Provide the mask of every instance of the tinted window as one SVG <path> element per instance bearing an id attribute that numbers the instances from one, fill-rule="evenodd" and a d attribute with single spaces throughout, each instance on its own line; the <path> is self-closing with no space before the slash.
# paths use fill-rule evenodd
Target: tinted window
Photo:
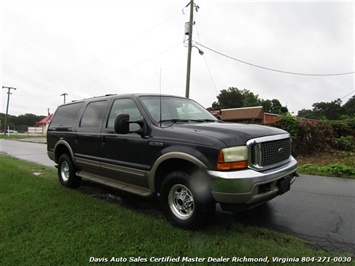
<path id="1" fill-rule="evenodd" d="M 116 100 L 115 100 L 112 106 L 109 117 L 107 123 L 107 128 L 113 128 L 114 126 L 114 121 L 117 115 L 120 114 L 128 114 L 131 121 L 134 121 L 142 119 L 142 116 L 139 110 L 136 105 L 132 99 L 118 99 Z M 139 129 L 139 125 L 134 123 L 130 125 L 130 131 L 135 131 Z"/>
<path id="2" fill-rule="evenodd" d="M 158 122 L 161 120 L 180 119 L 185 120 L 216 120 L 216 118 L 200 105 L 190 99 L 174 97 L 166 97 L 146 96 L 142 96 L 141 98 L 148 111 L 154 120 Z"/>
<path id="3" fill-rule="evenodd" d="M 80 127 L 100 127 L 101 124 L 103 119 L 105 110 L 106 108 L 106 101 L 98 101 L 94 102 L 90 102 L 87 106 L 83 115 L 80 123 Z"/>
<path id="4" fill-rule="evenodd" d="M 80 110 L 83 106 L 85 102 L 79 102 L 77 103 L 70 104 L 68 105 L 60 106 L 56 112 L 53 118 L 51 123 L 51 127 L 57 128 L 60 127 L 66 127 L 68 128 L 73 127 L 73 124 Z"/>

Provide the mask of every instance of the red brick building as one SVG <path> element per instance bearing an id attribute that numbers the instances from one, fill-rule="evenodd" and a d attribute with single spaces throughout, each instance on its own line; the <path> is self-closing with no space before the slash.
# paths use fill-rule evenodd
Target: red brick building
<path id="1" fill-rule="evenodd" d="M 212 110 L 211 113 L 216 116 L 221 116 L 223 121 L 230 122 L 246 123 L 261 124 L 267 124 L 276 122 L 281 119 L 280 115 L 276 114 L 269 113 L 265 113 L 262 106 L 257 106 L 255 107 L 235 108 L 216 110 Z M 318 122 L 318 120 L 304 118 L 300 118 L 301 120 L 309 123 L 315 126 Z"/>

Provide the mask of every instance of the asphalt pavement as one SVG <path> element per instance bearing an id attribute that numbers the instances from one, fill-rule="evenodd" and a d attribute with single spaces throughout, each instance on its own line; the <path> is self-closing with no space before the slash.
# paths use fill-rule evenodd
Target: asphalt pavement
<path id="1" fill-rule="evenodd" d="M 272 228 L 285 233 L 295 235 L 315 243 L 314 247 L 328 251 L 335 252 L 347 253 L 355 256 L 355 180 L 342 178 L 318 176 L 300 175 L 292 186 L 289 192 L 272 200 L 268 203 L 257 208 L 243 212 L 238 213 L 233 216 L 236 221 L 251 225 Z M 0 138 L 0 152 L 21 159 L 29 161 L 53 168 L 55 163 L 48 158 L 46 151 L 45 139 L 35 138 L 22 141 L 6 140 Z M 232 215 L 227 213 L 223 215 Z"/>

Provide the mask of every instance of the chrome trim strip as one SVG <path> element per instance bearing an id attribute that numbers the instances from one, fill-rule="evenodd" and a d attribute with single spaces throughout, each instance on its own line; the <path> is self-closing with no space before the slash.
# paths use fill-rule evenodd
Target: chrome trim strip
<path id="1" fill-rule="evenodd" d="M 265 166 L 261 166 L 260 164 L 262 160 L 262 154 L 261 152 L 262 148 L 261 146 L 263 143 L 275 141 L 289 139 L 290 139 L 291 142 L 290 134 L 286 133 L 288 134 L 283 134 L 268 136 L 257 138 L 251 139 L 246 142 L 246 143 L 248 150 L 248 167 L 257 171 L 264 171 L 284 164 L 290 161 L 291 156 L 287 159 L 277 163 L 270 165 Z M 251 156 L 252 152 L 252 149 L 253 145 L 256 149 L 255 153 L 256 159 L 255 157 L 256 164 L 254 164 L 253 165 Z"/>
<path id="2" fill-rule="evenodd" d="M 272 141 L 285 139 L 290 138 L 290 134 L 286 133 L 288 134 L 281 134 L 269 136 L 257 138 L 251 139 L 246 142 L 246 145 L 251 145 L 256 143 L 260 143 Z"/>

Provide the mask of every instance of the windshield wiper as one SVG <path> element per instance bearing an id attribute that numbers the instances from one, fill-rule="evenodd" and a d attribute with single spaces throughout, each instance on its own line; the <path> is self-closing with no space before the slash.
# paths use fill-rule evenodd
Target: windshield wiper
<path id="1" fill-rule="evenodd" d="M 166 119 L 164 120 L 160 120 L 159 123 L 169 122 L 176 123 L 180 122 L 184 123 L 193 122 L 216 122 L 216 120 L 210 119 Z"/>
<path id="2" fill-rule="evenodd" d="M 165 120 L 160 120 L 159 123 L 171 122 L 174 123 L 181 122 L 185 123 L 191 121 L 187 119 L 163 119 Z"/>
<path id="3" fill-rule="evenodd" d="M 218 120 L 208 119 L 192 119 L 188 121 L 201 122 L 215 122 Z"/>

